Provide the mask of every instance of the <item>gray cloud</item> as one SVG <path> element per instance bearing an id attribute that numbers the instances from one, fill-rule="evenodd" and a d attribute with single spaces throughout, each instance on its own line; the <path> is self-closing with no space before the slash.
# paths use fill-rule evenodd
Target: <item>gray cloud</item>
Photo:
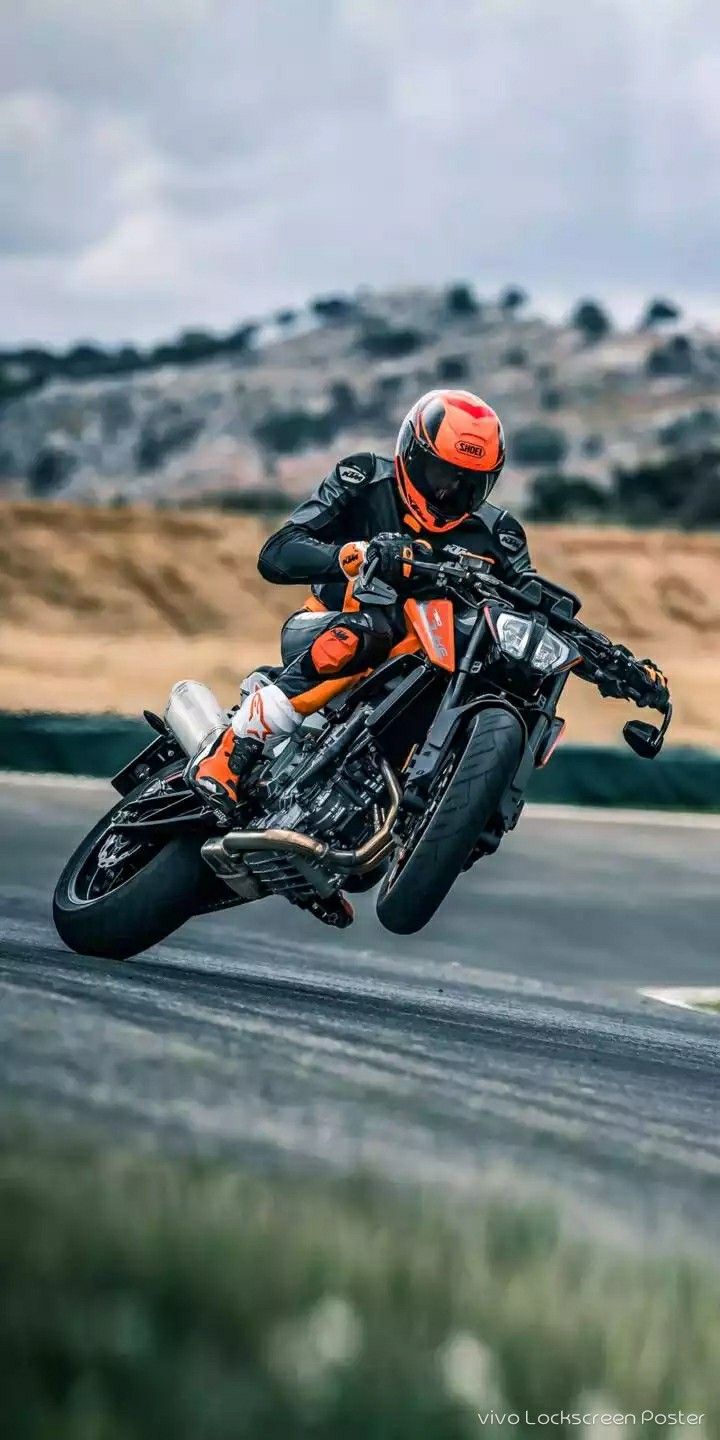
<path id="1" fill-rule="evenodd" d="M 588 289 L 630 306 L 658 287 L 689 301 L 697 311 L 720 307 L 720 14 L 713 0 L 548 0 L 223 0 L 26 0 L 21 14 L 0 13 L 0 290 L 5 338 L 61 341 L 80 336 L 147 339 L 191 323 L 229 326 L 240 318 L 327 289 L 468 275 L 487 287 L 518 278 L 540 296 L 565 301 Z"/>

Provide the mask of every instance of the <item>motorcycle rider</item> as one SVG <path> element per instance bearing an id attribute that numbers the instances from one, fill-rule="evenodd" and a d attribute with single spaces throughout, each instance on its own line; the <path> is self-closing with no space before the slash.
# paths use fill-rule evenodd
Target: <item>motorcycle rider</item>
<path id="1" fill-rule="evenodd" d="M 505 462 L 505 440 L 499 416 L 481 398 L 464 390 L 435 390 L 424 394 L 403 418 L 393 459 L 363 452 L 340 460 L 316 490 L 264 544 L 257 564 L 262 577 L 275 584 L 309 583 L 312 591 L 304 607 L 289 618 L 281 633 L 282 671 L 268 684 L 265 676 L 249 677 L 244 698 L 227 729 L 210 739 L 188 766 L 188 778 L 207 801 L 231 818 L 238 801 L 239 791 L 270 738 L 286 734 L 357 677 L 382 662 L 405 633 L 401 606 L 360 608 L 352 598 L 352 584 L 366 560 L 375 562 L 375 574 L 397 589 L 411 585 L 414 561 L 463 549 L 486 559 L 499 579 L 513 584 L 531 565 L 525 533 L 517 518 L 488 502 Z M 600 684 L 601 693 L 623 697 L 630 666 L 635 692 L 644 669 L 648 684 L 642 703 L 662 706 L 668 698 L 665 678 L 650 661 L 638 662 L 622 647 L 616 647 L 616 665 Z"/>

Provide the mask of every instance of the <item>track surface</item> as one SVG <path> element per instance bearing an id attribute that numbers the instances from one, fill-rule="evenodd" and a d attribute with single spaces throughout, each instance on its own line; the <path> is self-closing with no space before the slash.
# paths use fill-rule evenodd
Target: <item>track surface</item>
<path id="1" fill-rule="evenodd" d="M 720 1019 L 669 1008 L 639 995 L 639 987 L 720 982 L 720 829 L 528 815 L 500 853 L 460 881 L 440 916 L 418 937 L 395 938 L 380 929 L 370 897 L 362 897 L 354 929 L 334 933 L 278 900 L 193 922 L 168 943 L 133 962 L 111 964 L 73 956 L 57 941 L 49 917 L 51 887 L 71 849 L 110 800 L 109 787 L 23 787 L 0 780 L 0 1103 L 5 1111 L 76 1123 L 155 1147 L 234 1156 L 265 1165 L 379 1169 L 392 1177 L 474 1187 L 509 1177 L 533 1190 L 553 1188 L 580 1211 L 591 1205 L 594 1225 L 603 1211 L 652 1235 L 720 1233 Z"/>

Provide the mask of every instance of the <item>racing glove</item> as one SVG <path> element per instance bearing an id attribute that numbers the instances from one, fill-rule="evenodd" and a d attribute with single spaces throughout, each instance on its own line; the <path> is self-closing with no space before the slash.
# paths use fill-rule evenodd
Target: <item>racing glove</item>
<path id="1" fill-rule="evenodd" d="M 669 687 L 667 678 L 654 661 L 646 657 L 637 663 L 639 672 L 640 687 L 645 686 L 644 698 L 637 700 L 638 704 L 661 710 L 665 709 L 669 701 Z"/>
<path id="2" fill-rule="evenodd" d="M 413 571 L 413 560 L 423 555 L 427 557 L 432 548 L 427 541 L 414 541 L 405 535 L 384 532 L 373 538 L 368 545 L 366 555 L 367 563 L 375 562 L 377 567 L 375 573 L 395 588 L 402 582 L 410 579 Z"/>
<path id="3" fill-rule="evenodd" d="M 653 661 L 648 658 L 638 661 L 626 647 L 617 645 L 609 662 L 598 679 L 598 689 L 603 696 L 612 698 L 633 699 L 638 706 L 664 710 L 669 700 L 669 691 L 667 679 Z"/>

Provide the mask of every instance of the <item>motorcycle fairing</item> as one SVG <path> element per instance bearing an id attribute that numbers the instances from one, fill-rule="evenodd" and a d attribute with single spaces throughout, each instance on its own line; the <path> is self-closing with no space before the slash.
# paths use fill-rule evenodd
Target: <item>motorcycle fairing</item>
<path id="1" fill-rule="evenodd" d="M 404 611 L 406 621 L 418 637 L 427 656 L 433 664 L 451 673 L 455 671 L 455 626 L 453 605 L 451 600 L 445 598 L 422 601 L 411 599 L 405 602 Z"/>

